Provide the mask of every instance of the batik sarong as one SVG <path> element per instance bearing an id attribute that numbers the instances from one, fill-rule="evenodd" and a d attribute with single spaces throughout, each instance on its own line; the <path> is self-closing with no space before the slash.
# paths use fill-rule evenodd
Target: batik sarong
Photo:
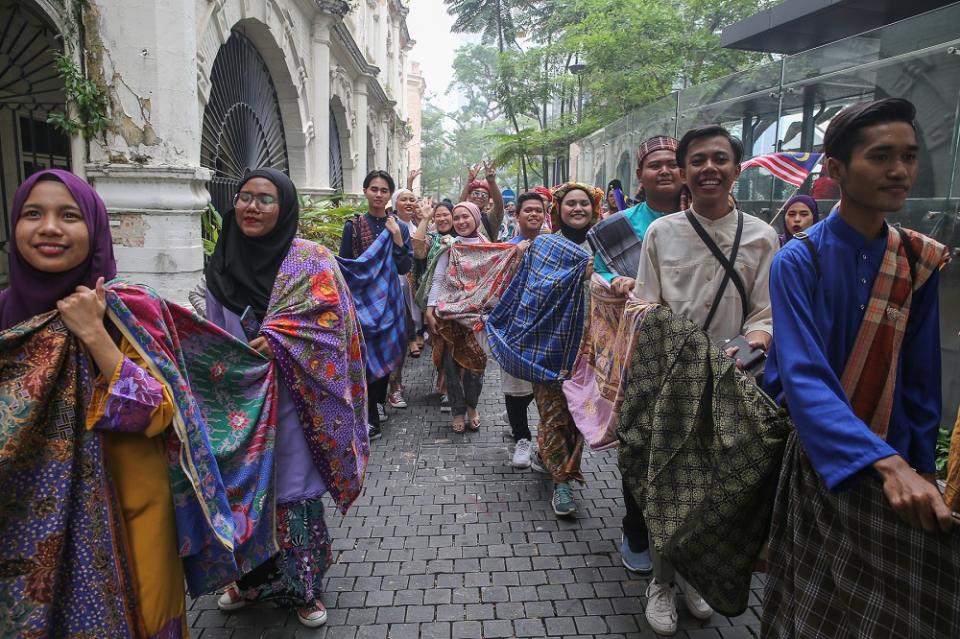
<path id="1" fill-rule="evenodd" d="M 369 450 L 366 413 L 367 407 L 366 382 L 364 375 L 364 344 L 361 331 L 366 329 L 335 258 L 329 250 L 313 242 L 296 238 L 292 244 L 275 280 L 267 313 L 260 331 L 267 338 L 275 357 L 280 377 L 289 389 L 315 466 L 337 506 L 344 514 L 361 492 Z M 400 319 L 390 339 L 403 346 L 403 301 L 391 255 L 392 238 L 386 247 L 388 267 L 381 265 L 381 271 L 391 270 L 390 282 L 399 304 L 398 315 L 389 314 L 381 309 L 374 314 L 389 322 L 388 315 Z M 383 239 L 391 237 L 386 233 L 379 237 L 369 251 L 384 250 Z M 362 260 L 349 261 L 355 276 Z M 393 297 L 380 302 L 389 305 Z"/>
<path id="2" fill-rule="evenodd" d="M 63 325 L 55 311 L 31 319 L 0 334 L 0 485 L 4 486 L 0 494 L 0 637 L 136 637 L 138 631 L 135 588 L 121 538 L 122 520 L 105 467 L 100 434 L 85 428 L 85 408 L 92 390 L 91 375 L 77 341 Z"/>
<path id="3" fill-rule="evenodd" d="M 560 382 L 545 383 L 533 383 L 533 392 L 540 418 L 537 434 L 537 446 L 540 457 L 546 469 L 555 483 L 565 483 L 571 481 L 585 482 L 581 469 L 581 464 L 584 440 L 583 436 L 578 429 L 570 412 Z"/>
<path id="4" fill-rule="evenodd" d="M 796 434 L 789 436 L 777 493 L 770 536 L 769 566 L 761 619 L 761 636 L 767 639 L 838 637 L 861 639 L 889 638 L 918 639 L 956 637 L 960 626 L 960 532 L 956 527 L 949 533 L 929 533 L 901 521 L 885 497 L 880 477 L 866 471 L 854 484 L 835 494 L 828 491 L 810 463 Z"/>
<path id="5" fill-rule="evenodd" d="M 351 294 L 357 317 L 362 328 L 367 379 L 371 381 L 386 378 L 395 367 L 406 347 L 405 327 L 405 305 L 392 252 L 393 240 L 390 233 L 384 230 L 359 258 L 351 260 L 337 256 L 336 260 Z"/>
<path id="6" fill-rule="evenodd" d="M 168 438 L 178 543 L 191 596 L 209 592 L 237 578 L 238 565 L 256 566 L 277 551 L 273 536 L 272 485 L 276 392 L 272 365 L 243 343 L 184 308 L 161 299 L 152 289 L 115 279 L 108 287 L 107 303 L 109 317 L 174 397 L 176 408 L 171 426 L 174 436 Z M 223 390 L 228 389 L 235 397 L 229 400 Z"/>
<path id="7" fill-rule="evenodd" d="M 609 270 L 616 275 L 635 278 L 639 269 L 642 241 L 626 216 L 623 211 L 618 211 L 593 226 L 588 233 L 587 238 L 595 254 L 599 255 Z"/>
<path id="8" fill-rule="evenodd" d="M 428 305 L 428 299 L 432 286 L 433 276 L 441 255 L 455 242 L 455 236 L 449 235 L 442 235 L 436 234 L 431 240 L 430 249 L 426 258 L 426 267 L 424 273 L 421 275 L 415 297 L 415 300 L 420 309 L 425 311 Z"/>
<path id="9" fill-rule="evenodd" d="M 482 330 L 484 317 L 494 308 L 516 271 L 518 257 L 517 244 L 474 244 L 454 243 L 449 250 L 449 260 L 442 287 L 437 298 L 435 313 L 438 319 L 455 321 L 474 331 Z"/>
<path id="10" fill-rule="evenodd" d="M 646 312 L 651 306 L 631 296 L 627 298 L 614 293 L 604 278 L 594 273 L 591 281 L 590 310 L 579 353 L 569 379 L 562 383 L 570 415 L 592 450 L 602 450 L 616 446 L 618 442 L 616 431 L 619 419 L 619 411 L 623 400 L 624 382 L 640 325 Z"/>
<path id="11" fill-rule="evenodd" d="M 494 357 L 505 371 L 516 378 L 539 383 L 557 382 L 567 377 L 576 357 L 583 331 L 585 299 L 582 282 L 590 255 L 580 247 L 558 235 L 541 235 L 532 242 L 525 252 L 515 276 L 486 322 L 489 346 Z"/>
<path id="12" fill-rule="evenodd" d="M 785 442 L 792 425 L 785 412 L 774 404 L 697 325 L 661 306 L 647 311 L 634 348 L 619 421 L 619 465 L 626 486 L 642 510 L 649 529 L 651 542 L 716 611 L 732 617 L 747 608 L 752 571 L 767 534 L 777 476 Z"/>

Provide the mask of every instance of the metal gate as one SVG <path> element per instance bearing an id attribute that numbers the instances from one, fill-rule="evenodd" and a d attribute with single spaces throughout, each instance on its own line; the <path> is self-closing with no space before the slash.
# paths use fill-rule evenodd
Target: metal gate
<path id="1" fill-rule="evenodd" d="M 58 32 L 40 13 L 21 0 L 0 0 L 0 218 L 0 246 L 5 247 L 13 194 L 19 184 L 32 173 L 44 168 L 70 168 L 70 139 L 46 122 L 48 114 L 53 111 L 62 111 L 67 107 L 63 82 L 54 67 L 54 53 L 62 50 Z"/>
<path id="2" fill-rule="evenodd" d="M 342 193 L 344 189 L 343 167 L 339 133 L 335 112 L 331 108 L 329 116 L 329 164 L 330 186 L 335 193 Z"/>
<path id="3" fill-rule="evenodd" d="M 287 149 L 279 102 L 268 67 L 252 42 L 238 30 L 234 30 L 217 55 L 211 73 L 211 91 L 204 113 L 201 146 L 201 165 L 215 172 L 208 186 L 213 204 L 223 215 L 232 208 L 233 199 L 244 176 L 252 170 L 268 167 L 289 173 Z"/>

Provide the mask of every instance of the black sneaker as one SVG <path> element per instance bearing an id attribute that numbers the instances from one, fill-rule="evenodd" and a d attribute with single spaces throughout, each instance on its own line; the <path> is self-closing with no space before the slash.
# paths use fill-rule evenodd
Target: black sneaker
<path id="1" fill-rule="evenodd" d="M 378 425 L 369 427 L 368 436 L 370 441 L 374 441 L 379 440 L 382 436 L 382 427 Z"/>

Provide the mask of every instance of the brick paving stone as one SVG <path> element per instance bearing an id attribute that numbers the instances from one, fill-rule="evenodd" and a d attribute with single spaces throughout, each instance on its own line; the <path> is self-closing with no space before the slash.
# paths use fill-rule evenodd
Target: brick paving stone
<path id="1" fill-rule="evenodd" d="M 503 407 L 498 367 L 490 360 L 479 408 L 484 424 L 479 432 L 456 435 L 449 428 L 449 414 L 440 414 L 429 357 L 408 361 L 404 371 L 408 410 L 389 409 L 382 439 L 373 443 L 363 492 L 346 516 L 340 516 L 328 501 L 328 522 L 334 558 L 323 587 L 329 622 L 315 631 L 300 626 L 293 614 L 263 604 L 225 615 L 217 610 L 215 595 L 188 601 L 188 621 L 195 639 L 233 639 L 309 637 L 313 639 L 490 639 L 513 637 L 561 637 L 587 639 L 655 639 L 643 616 L 647 579 L 624 571 L 618 549 L 623 506 L 616 451 L 584 452 L 582 468 L 587 484 L 574 490 L 579 509 L 575 517 L 557 519 L 549 506 L 552 488 L 546 476 L 508 466 L 513 447 L 508 428 L 496 424 Z M 717 615 L 707 623 L 694 620 L 680 602 L 680 636 L 689 639 L 746 639 L 759 636 L 759 613 L 765 577 L 754 575 L 747 612 L 731 620 Z M 535 405 L 530 408 L 530 423 L 535 433 L 537 421 Z"/>

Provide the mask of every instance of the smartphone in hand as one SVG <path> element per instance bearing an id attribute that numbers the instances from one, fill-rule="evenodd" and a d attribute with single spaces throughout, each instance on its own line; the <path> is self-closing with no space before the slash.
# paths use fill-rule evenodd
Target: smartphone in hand
<path id="1" fill-rule="evenodd" d="M 248 341 L 251 341 L 257 337 L 259 333 L 260 325 L 251 307 L 247 305 L 240 317 L 240 324 Z"/>
<path id="2" fill-rule="evenodd" d="M 743 363 L 743 370 L 749 370 L 764 360 L 766 356 L 765 350 L 758 348 L 754 348 L 748 343 L 745 337 L 741 335 L 734 338 L 723 344 L 722 348 L 727 349 L 734 347 L 739 347 L 739 349 L 733 357 Z"/>

